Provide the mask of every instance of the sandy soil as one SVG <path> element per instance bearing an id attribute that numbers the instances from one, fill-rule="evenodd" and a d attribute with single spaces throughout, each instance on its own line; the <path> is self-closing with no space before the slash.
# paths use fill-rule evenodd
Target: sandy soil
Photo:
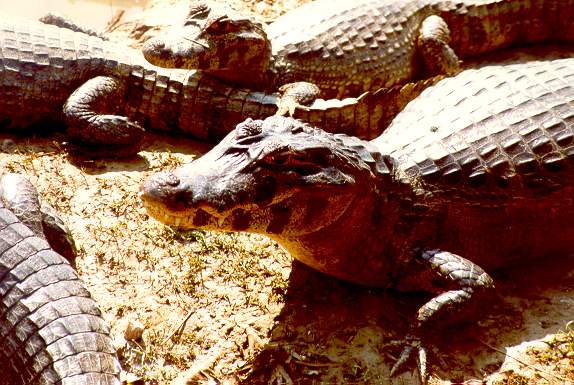
<path id="1" fill-rule="evenodd" d="M 27 137 L 0 136 L 0 167 L 27 174 L 44 198 L 63 214 L 79 247 L 78 270 L 111 325 L 128 384 L 415 384 L 415 370 L 390 379 L 389 370 L 400 351 L 386 344 L 405 335 L 410 317 L 427 297 L 356 286 L 317 273 L 293 261 L 276 243 L 257 235 L 212 233 L 200 231 L 177 232 L 149 218 L 137 198 L 138 185 L 151 173 L 187 162 L 207 151 L 210 146 L 184 138 L 149 134 L 139 158 L 128 162 L 105 162 L 70 159 L 60 146 L 65 136 Z M 531 266 L 521 271 L 505 271 L 497 273 L 497 297 L 485 307 L 473 324 L 460 326 L 436 337 L 431 363 L 433 383 L 502 384 L 574 384 L 574 333 L 566 324 L 574 318 L 574 268 L 561 266 Z M 174 20 L 170 15 L 181 15 L 188 2 L 152 0 L 143 15 L 116 23 L 110 36 L 137 44 Z M 263 2 L 234 0 L 237 5 L 268 20 L 302 1 Z"/>

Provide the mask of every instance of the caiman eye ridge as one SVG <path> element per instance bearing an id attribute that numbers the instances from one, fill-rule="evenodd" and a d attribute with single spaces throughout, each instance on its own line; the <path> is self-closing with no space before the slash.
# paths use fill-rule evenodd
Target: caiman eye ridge
<path id="1" fill-rule="evenodd" d="M 302 156 L 299 156 L 287 153 L 282 153 L 280 154 L 274 154 L 266 156 L 264 159 L 266 166 L 269 170 L 283 172 L 287 172 L 291 171 L 304 176 L 319 173 L 323 171 L 323 167 L 309 160 Z"/>

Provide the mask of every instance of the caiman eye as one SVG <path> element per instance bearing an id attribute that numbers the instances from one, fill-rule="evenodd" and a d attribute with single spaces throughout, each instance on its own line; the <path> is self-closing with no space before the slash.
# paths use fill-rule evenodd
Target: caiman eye
<path id="1" fill-rule="evenodd" d="M 222 16 L 218 18 L 207 24 L 205 28 L 204 27 L 204 32 L 214 35 L 218 35 L 233 32 L 238 30 L 238 26 L 236 24 L 233 20 L 226 16 Z"/>
<path id="2" fill-rule="evenodd" d="M 263 160 L 267 164 L 270 169 L 280 171 L 292 171 L 305 176 L 315 174 L 321 171 L 321 166 L 309 161 L 305 158 L 297 155 L 286 152 L 280 153 L 268 154 Z"/>
<path id="3" fill-rule="evenodd" d="M 263 160 L 266 164 L 271 165 L 278 165 L 280 166 L 286 164 L 288 160 L 289 156 L 287 153 L 272 153 L 274 154 L 269 154 L 264 157 Z"/>

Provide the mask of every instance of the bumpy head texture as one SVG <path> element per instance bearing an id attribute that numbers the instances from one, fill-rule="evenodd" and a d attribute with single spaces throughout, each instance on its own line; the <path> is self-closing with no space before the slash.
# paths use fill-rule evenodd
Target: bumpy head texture
<path id="1" fill-rule="evenodd" d="M 210 6 L 203 2 L 194 2 L 184 25 L 175 27 L 169 30 L 165 34 L 149 40 L 142 49 L 145 58 L 152 64 L 169 68 L 182 68 L 211 70 L 232 69 L 250 69 L 256 71 L 261 71 L 267 67 L 270 59 L 271 49 L 268 39 L 260 24 L 225 5 L 216 5 Z"/>
<path id="2" fill-rule="evenodd" d="M 159 173 L 149 178 L 142 187 L 141 196 L 151 215 L 169 224 L 185 227 L 198 227 L 234 230 L 247 230 L 270 233 L 287 230 L 289 226 L 298 227 L 312 226 L 322 220 L 323 214 L 317 213 L 312 221 L 304 218 L 306 210 L 312 209 L 311 201 L 333 202 L 344 195 L 370 189 L 376 181 L 389 175 L 389 171 L 381 155 L 373 149 L 369 143 L 352 137 L 329 134 L 294 119 L 275 116 L 262 120 L 248 120 L 242 123 L 217 146 L 201 158 L 171 173 Z M 278 210 L 283 213 L 283 225 L 277 225 Z"/>

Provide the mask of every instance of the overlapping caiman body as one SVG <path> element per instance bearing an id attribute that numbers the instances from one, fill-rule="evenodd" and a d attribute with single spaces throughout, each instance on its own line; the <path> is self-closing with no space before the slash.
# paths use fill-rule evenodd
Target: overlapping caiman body
<path id="1" fill-rule="evenodd" d="M 157 68 L 146 62 L 140 52 L 105 41 L 97 37 L 37 22 L 0 16 L 0 127 L 13 131 L 25 128 L 50 127 L 64 123 L 73 141 L 78 142 L 84 152 L 116 156 L 133 154 L 138 151 L 143 132 L 143 127 L 166 131 L 187 133 L 196 138 L 217 141 L 248 117 L 266 117 L 277 112 L 278 96 L 231 86 L 197 71 Z M 342 102 L 334 101 L 334 107 L 312 108 L 301 113 L 315 122 L 323 121 L 325 114 L 346 117 L 339 126 L 333 128 L 358 134 L 356 121 L 370 119 L 368 106 L 355 99 Z"/>
<path id="2" fill-rule="evenodd" d="M 570 253 L 574 230 L 571 219 L 574 213 L 574 58 L 516 64 L 487 66 L 464 72 L 430 87 L 404 109 L 381 136 L 370 142 L 338 134 L 330 134 L 293 119 L 276 117 L 246 121 L 203 157 L 170 173 L 160 173 L 149 178 L 141 187 L 141 196 L 150 215 L 172 226 L 218 230 L 248 231 L 266 234 L 284 246 L 296 258 L 321 272 L 366 285 L 392 286 L 402 290 L 430 290 L 439 294 L 419 309 L 408 341 L 424 355 L 424 343 L 417 346 L 425 328 L 435 320 L 447 318 L 489 292 L 493 282 L 484 270 L 525 262 L 533 258 L 566 258 Z M 423 358 L 420 367 L 423 380 L 427 374 Z M 398 361 L 403 363 L 411 348 Z"/>
<path id="3" fill-rule="evenodd" d="M 19 175 L 7 174 L 0 178 L 0 330 L 1 384 L 47 385 L 51 384 L 72 385 L 119 385 L 120 366 L 109 333 L 109 327 L 102 317 L 98 307 L 68 261 L 52 249 L 45 239 L 42 229 L 40 207 L 35 189 L 26 179 Z M 13 195 L 14 191 L 20 192 L 19 196 Z"/>
<path id="4" fill-rule="evenodd" d="M 299 81 L 313 82 L 321 89 L 323 98 L 356 96 L 365 91 L 391 86 L 439 74 L 449 74 L 458 70 L 458 58 L 466 58 L 514 45 L 551 41 L 574 42 L 574 25 L 570 16 L 574 11 L 574 0 L 412 0 L 408 1 L 386 0 L 316 0 L 305 4 L 279 17 L 264 30 L 259 23 L 229 10 L 203 5 L 194 7 L 186 24 L 148 42 L 144 49 L 146 58 L 158 66 L 210 69 L 211 74 L 249 86 L 264 85 L 265 89 L 274 91 L 284 84 Z"/>

